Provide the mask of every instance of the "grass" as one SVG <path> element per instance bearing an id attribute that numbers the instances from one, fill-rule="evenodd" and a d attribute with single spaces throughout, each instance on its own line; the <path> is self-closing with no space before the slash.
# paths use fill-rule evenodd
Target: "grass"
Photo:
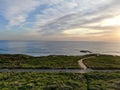
<path id="1" fill-rule="evenodd" d="M 88 86 L 88 90 L 120 90 L 120 72 L 111 72 L 107 73 L 109 72 L 105 73 L 101 73 L 95 72 L 97 73 L 89 73 L 85 75 L 87 79 Z"/>
<path id="2" fill-rule="evenodd" d="M 8 73 L 0 73 L 0 90 L 120 90 L 120 72 L 95 72 L 83 74 L 71 73 L 46 73 L 30 72 L 18 73 L 10 72 Z M 90 56 L 92 55 L 83 56 L 79 57 L 81 56 L 56 56 L 52 55 L 50 56 L 34 57 L 26 55 L 21 55 L 18 54 L 14 55 L 0 55 L 0 68 L 80 68 L 78 64 L 78 59 Z M 84 60 L 84 62 L 87 66 L 88 68 L 97 69 L 120 69 L 120 56 L 103 55 L 99 55 L 101 56 L 98 56 Z"/>
<path id="3" fill-rule="evenodd" d="M 37 57 L 33 57 L 31 56 L 18 54 L 14 55 L 7 55 L 1 54 L 0 57 L 0 68 L 24 68 L 28 69 L 26 68 L 37 69 L 56 69 L 54 68 L 59 69 L 75 69 L 80 68 L 79 63 L 78 65 L 78 60 L 81 60 L 79 59 L 91 56 L 96 56 L 92 58 L 88 58 L 88 59 L 83 61 L 85 65 L 89 68 L 96 69 L 120 69 L 120 56 L 103 55 L 97 56 L 93 55 L 77 56 L 71 56 L 55 55 L 45 56 Z"/>
<path id="4" fill-rule="evenodd" d="M 87 90 L 86 85 L 87 87 L 86 82 L 86 80 L 84 76 L 80 74 L 66 73 L 34 73 L 36 72 L 32 73 L 28 73 L 28 72 L 26 73 L 0 73 L 0 90 Z"/>
<path id="5" fill-rule="evenodd" d="M 0 90 L 120 90 L 120 72 L 100 72 L 95 72 L 83 74 L 71 73 L 40 73 L 34 72 L 16 73 L 10 72 L 12 73 L 0 73 Z"/>
<path id="6" fill-rule="evenodd" d="M 86 60 L 84 60 L 85 65 L 89 68 L 96 69 L 120 69 L 120 56 L 116 56 L 106 55 L 101 55 L 99 56 L 95 56 L 97 57 L 90 58 Z"/>
<path id="7" fill-rule="evenodd" d="M 56 69 L 63 68 L 70 68 L 68 69 L 73 68 L 80 68 L 79 64 L 78 63 L 79 58 L 80 60 L 80 56 L 70 56 L 54 55 L 48 56 L 34 57 L 26 55 L 22 55 L 18 54 L 14 55 L 8 55 L 4 54 L 6 55 L 0 55 L 0 68 L 34 68 L 32 69 L 37 68 L 52 68 L 50 69 L 54 68 L 58 68 Z"/>

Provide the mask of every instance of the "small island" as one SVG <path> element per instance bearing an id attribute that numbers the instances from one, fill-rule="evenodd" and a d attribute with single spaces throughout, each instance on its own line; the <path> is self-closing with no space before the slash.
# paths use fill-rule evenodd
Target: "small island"
<path id="1" fill-rule="evenodd" d="M 80 50 L 80 52 L 85 53 L 93 53 L 91 51 L 87 50 Z"/>

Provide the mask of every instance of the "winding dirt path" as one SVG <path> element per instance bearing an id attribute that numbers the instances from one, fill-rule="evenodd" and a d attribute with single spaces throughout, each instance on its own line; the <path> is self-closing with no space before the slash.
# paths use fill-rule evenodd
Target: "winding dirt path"
<path id="1" fill-rule="evenodd" d="M 84 60 L 95 57 L 96 56 L 88 56 L 90 57 L 83 58 L 78 61 L 79 65 L 80 65 L 81 69 L 86 70 L 87 70 L 87 66 L 83 63 L 83 59 Z"/>
<path id="2" fill-rule="evenodd" d="M 78 61 L 79 64 L 82 69 L 0 69 L 0 72 L 4 73 L 9 72 L 35 72 L 48 73 L 61 73 L 59 72 L 64 73 L 62 72 L 67 73 L 83 73 L 96 72 L 120 72 L 120 68 L 118 71 L 117 69 L 113 70 L 110 69 L 106 70 L 100 70 L 88 69 L 87 66 L 82 62 L 85 60 L 89 58 L 93 58 L 96 56 L 88 56 L 90 57 L 83 58 Z"/>

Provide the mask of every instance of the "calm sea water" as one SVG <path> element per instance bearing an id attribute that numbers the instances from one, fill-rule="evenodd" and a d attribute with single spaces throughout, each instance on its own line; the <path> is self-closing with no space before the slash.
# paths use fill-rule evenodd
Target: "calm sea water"
<path id="1" fill-rule="evenodd" d="M 26 54 L 36 56 L 54 55 L 83 55 L 83 53 L 80 53 L 80 50 L 88 50 L 93 52 L 96 53 L 108 54 L 115 55 L 120 55 L 120 42 L 95 42 L 79 41 L 0 41 L 0 54 Z"/>

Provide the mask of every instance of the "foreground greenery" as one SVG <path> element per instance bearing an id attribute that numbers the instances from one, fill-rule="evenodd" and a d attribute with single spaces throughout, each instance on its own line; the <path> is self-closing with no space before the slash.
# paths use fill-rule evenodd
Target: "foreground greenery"
<path id="1" fill-rule="evenodd" d="M 120 56 L 104 55 L 99 55 L 101 56 L 96 56 L 92 58 L 87 58 L 89 59 L 84 60 L 84 62 L 88 68 L 97 69 L 120 69 Z"/>
<path id="2" fill-rule="evenodd" d="M 99 73 L 101 72 L 97 73 L 89 73 L 85 75 L 87 80 L 88 85 L 87 83 L 88 87 L 87 86 L 88 90 L 120 90 L 120 72 L 111 72 L 107 73 L 109 72 L 105 73 Z"/>
<path id="3" fill-rule="evenodd" d="M 29 72 L 23 73 L 14 73 L 10 72 L 12 73 L 0 73 L 0 90 L 120 90 L 120 72 L 112 72 L 100 73 L 96 72 L 84 74 L 62 73 L 32 73 L 34 72 L 30 73 Z"/>
<path id="4" fill-rule="evenodd" d="M 78 63 L 79 58 L 80 60 L 80 56 L 64 56 L 60 55 L 62 56 L 57 56 L 53 55 L 49 56 L 33 57 L 32 56 L 24 55 L 16 54 L 18 55 L 8 55 L 4 54 L 6 55 L 0 55 L 0 68 L 80 68 L 79 64 Z"/>
<path id="5" fill-rule="evenodd" d="M 80 74 L 64 73 L 0 73 L 0 90 L 87 90 L 86 85 L 87 87 L 86 83 L 86 80 L 84 76 Z"/>

